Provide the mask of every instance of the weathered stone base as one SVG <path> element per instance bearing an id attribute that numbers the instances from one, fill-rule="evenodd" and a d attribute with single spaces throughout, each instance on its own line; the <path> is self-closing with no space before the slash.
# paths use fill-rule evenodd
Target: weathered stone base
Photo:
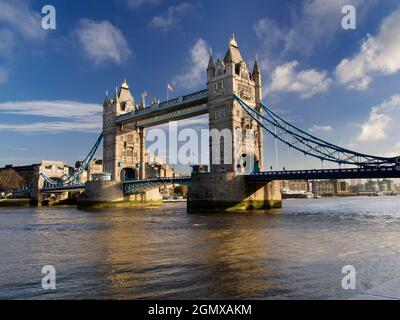
<path id="1" fill-rule="evenodd" d="M 91 182 L 86 182 L 85 190 L 79 197 L 77 203 L 78 208 L 112 208 L 135 207 L 143 207 L 161 205 L 162 203 L 162 197 L 160 194 L 158 189 L 154 189 L 138 195 L 125 195 L 123 189 L 123 185 L 121 182 L 111 181 L 95 181 Z"/>
<path id="2" fill-rule="evenodd" d="M 259 183 L 247 182 L 244 176 L 240 176 L 233 173 L 203 173 L 192 176 L 192 183 L 188 200 L 188 213 L 221 212 L 259 210 L 275 208 L 280 208 L 282 204 L 279 182 L 273 181 L 266 183 Z"/>
<path id="3" fill-rule="evenodd" d="M 141 207 L 147 207 L 158 206 L 162 205 L 162 200 L 152 200 L 148 201 L 133 201 L 111 202 L 88 202 L 90 201 L 82 202 L 78 203 L 78 209 L 82 209 L 91 208 L 95 209 L 112 208 L 120 208 Z"/>
<path id="4" fill-rule="evenodd" d="M 1 200 L 0 201 L 0 207 L 22 207 L 29 206 L 30 204 L 30 199 L 3 199 Z"/>

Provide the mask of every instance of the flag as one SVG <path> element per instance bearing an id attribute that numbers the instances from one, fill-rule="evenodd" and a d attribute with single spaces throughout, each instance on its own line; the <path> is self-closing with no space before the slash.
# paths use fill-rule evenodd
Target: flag
<path id="1" fill-rule="evenodd" d="M 167 85 L 167 90 L 169 91 L 173 91 L 173 87 L 169 82 Z"/>
<path id="2" fill-rule="evenodd" d="M 143 97 L 145 97 L 145 98 L 149 96 L 148 92 L 146 91 L 143 92 Z"/>

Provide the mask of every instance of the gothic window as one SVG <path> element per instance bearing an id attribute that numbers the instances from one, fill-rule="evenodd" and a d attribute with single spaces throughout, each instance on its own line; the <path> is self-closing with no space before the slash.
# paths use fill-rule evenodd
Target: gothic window
<path id="1" fill-rule="evenodd" d="M 213 164 L 212 155 L 213 155 L 212 150 L 213 149 L 212 144 L 212 138 L 210 135 L 209 139 L 209 143 L 210 149 L 209 147 L 210 153 L 209 151 L 210 161 L 210 165 Z"/>
<path id="2" fill-rule="evenodd" d="M 224 137 L 221 137 L 220 140 L 220 164 L 224 164 Z"/>
<path id="3" fill-rule="evenodd" d="M 235 72 L 237 75 L 241 75 L 240 74 L 241 65 L 240 64 L 236 64 L 235 67 Z"/>

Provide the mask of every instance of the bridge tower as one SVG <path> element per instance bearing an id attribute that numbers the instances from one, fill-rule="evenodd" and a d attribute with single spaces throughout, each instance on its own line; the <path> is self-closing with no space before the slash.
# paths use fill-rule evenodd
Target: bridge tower
<path id="1" fill-rule="evenodd" d="M 224 172 L 249 173 L 253 171 L 255 167 L 262 170 L 263 158 L 262 130 L 258 124 L 250 118 L 234 98 L 234 94 L 240 97 L 253 107 L 260 111 L 260 102 L 262 98 L 262 80 L 257 58 L 252 73 L 242 57 L 234 35 L 228 45 L 228 49 L 224 59 L 215 62 L 211 53 L 207 70 L 208 90 L 209 122 L 210 136 L 210 166 L 212 172 Z"/>
<path id="2" fill-rule="evenodd" d="M 229 42 L 227 52 L 223 60 L 217 60 L 215 63 L 211 53 L 207 71 L 210 142 L 210 173 L 192 174 L 191 185 L 188 200 L 188 212 L 225 211 L 264 209 L 281 206 L 281 197 L 279 181 L 272 181 L 260 183 L 248 181 L 243 173 L 248 174 L 256 170 L 263 170 L 263 152 L 262 129 L 242 108 L 235 99 L 234 95 L 238 96 L 258 112 L 261 108 L 260 102 L 262 98 L 262 80 L 257 58 L 251 73 L 247 64 L 242 57 L 236 40 L 234 36 Z"/>
<path id="3" fill-rule="evenodd" d="M 138 108 L 136 104 L 133 96 L 126 81 L 124 81 L 120 89 L 116 88 L 114 99 L 106 97 L 103 106 L 103 130 L 104 134 L 103 143 L 103 171 L 110 173 L 114 181 L 141 179 L 145 179 L 145 128 L 137 128 L 133 125 L 125 124 L 127 125 L 116 124 L 115 120 L 118 115 L 124 114 Z"/>

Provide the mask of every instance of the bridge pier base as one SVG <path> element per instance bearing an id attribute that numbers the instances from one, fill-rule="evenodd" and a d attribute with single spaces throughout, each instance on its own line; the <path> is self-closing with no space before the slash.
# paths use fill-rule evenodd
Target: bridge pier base
<path id="1" fill-rule="evenodd" d="M 231 171 L 227 173 L 202 173 L 192 175 L 192 181 L 188 199 L 188 213 L 216 212 L 233 211 L 241 211 L 258 210 L 276 208 L 280 208 L 282 204 L 279 181 L 271 181 L 266 183 L 248 182 L 244 176 L 237 175 Z"/>
<path id="2" fill-rule="evenodd" d="M 122 207 L 147 206 L 162 205 L 162 197 L 159 192 L 158 188 L 153 190 L 148 191 L 142 194 L 130 195 L 125 194 L 123 188 L 123 183 L 116 181 L 88 181 L 85 186 L 85 190 L 78 199 L 78 208 L 101 208 Z"/>

